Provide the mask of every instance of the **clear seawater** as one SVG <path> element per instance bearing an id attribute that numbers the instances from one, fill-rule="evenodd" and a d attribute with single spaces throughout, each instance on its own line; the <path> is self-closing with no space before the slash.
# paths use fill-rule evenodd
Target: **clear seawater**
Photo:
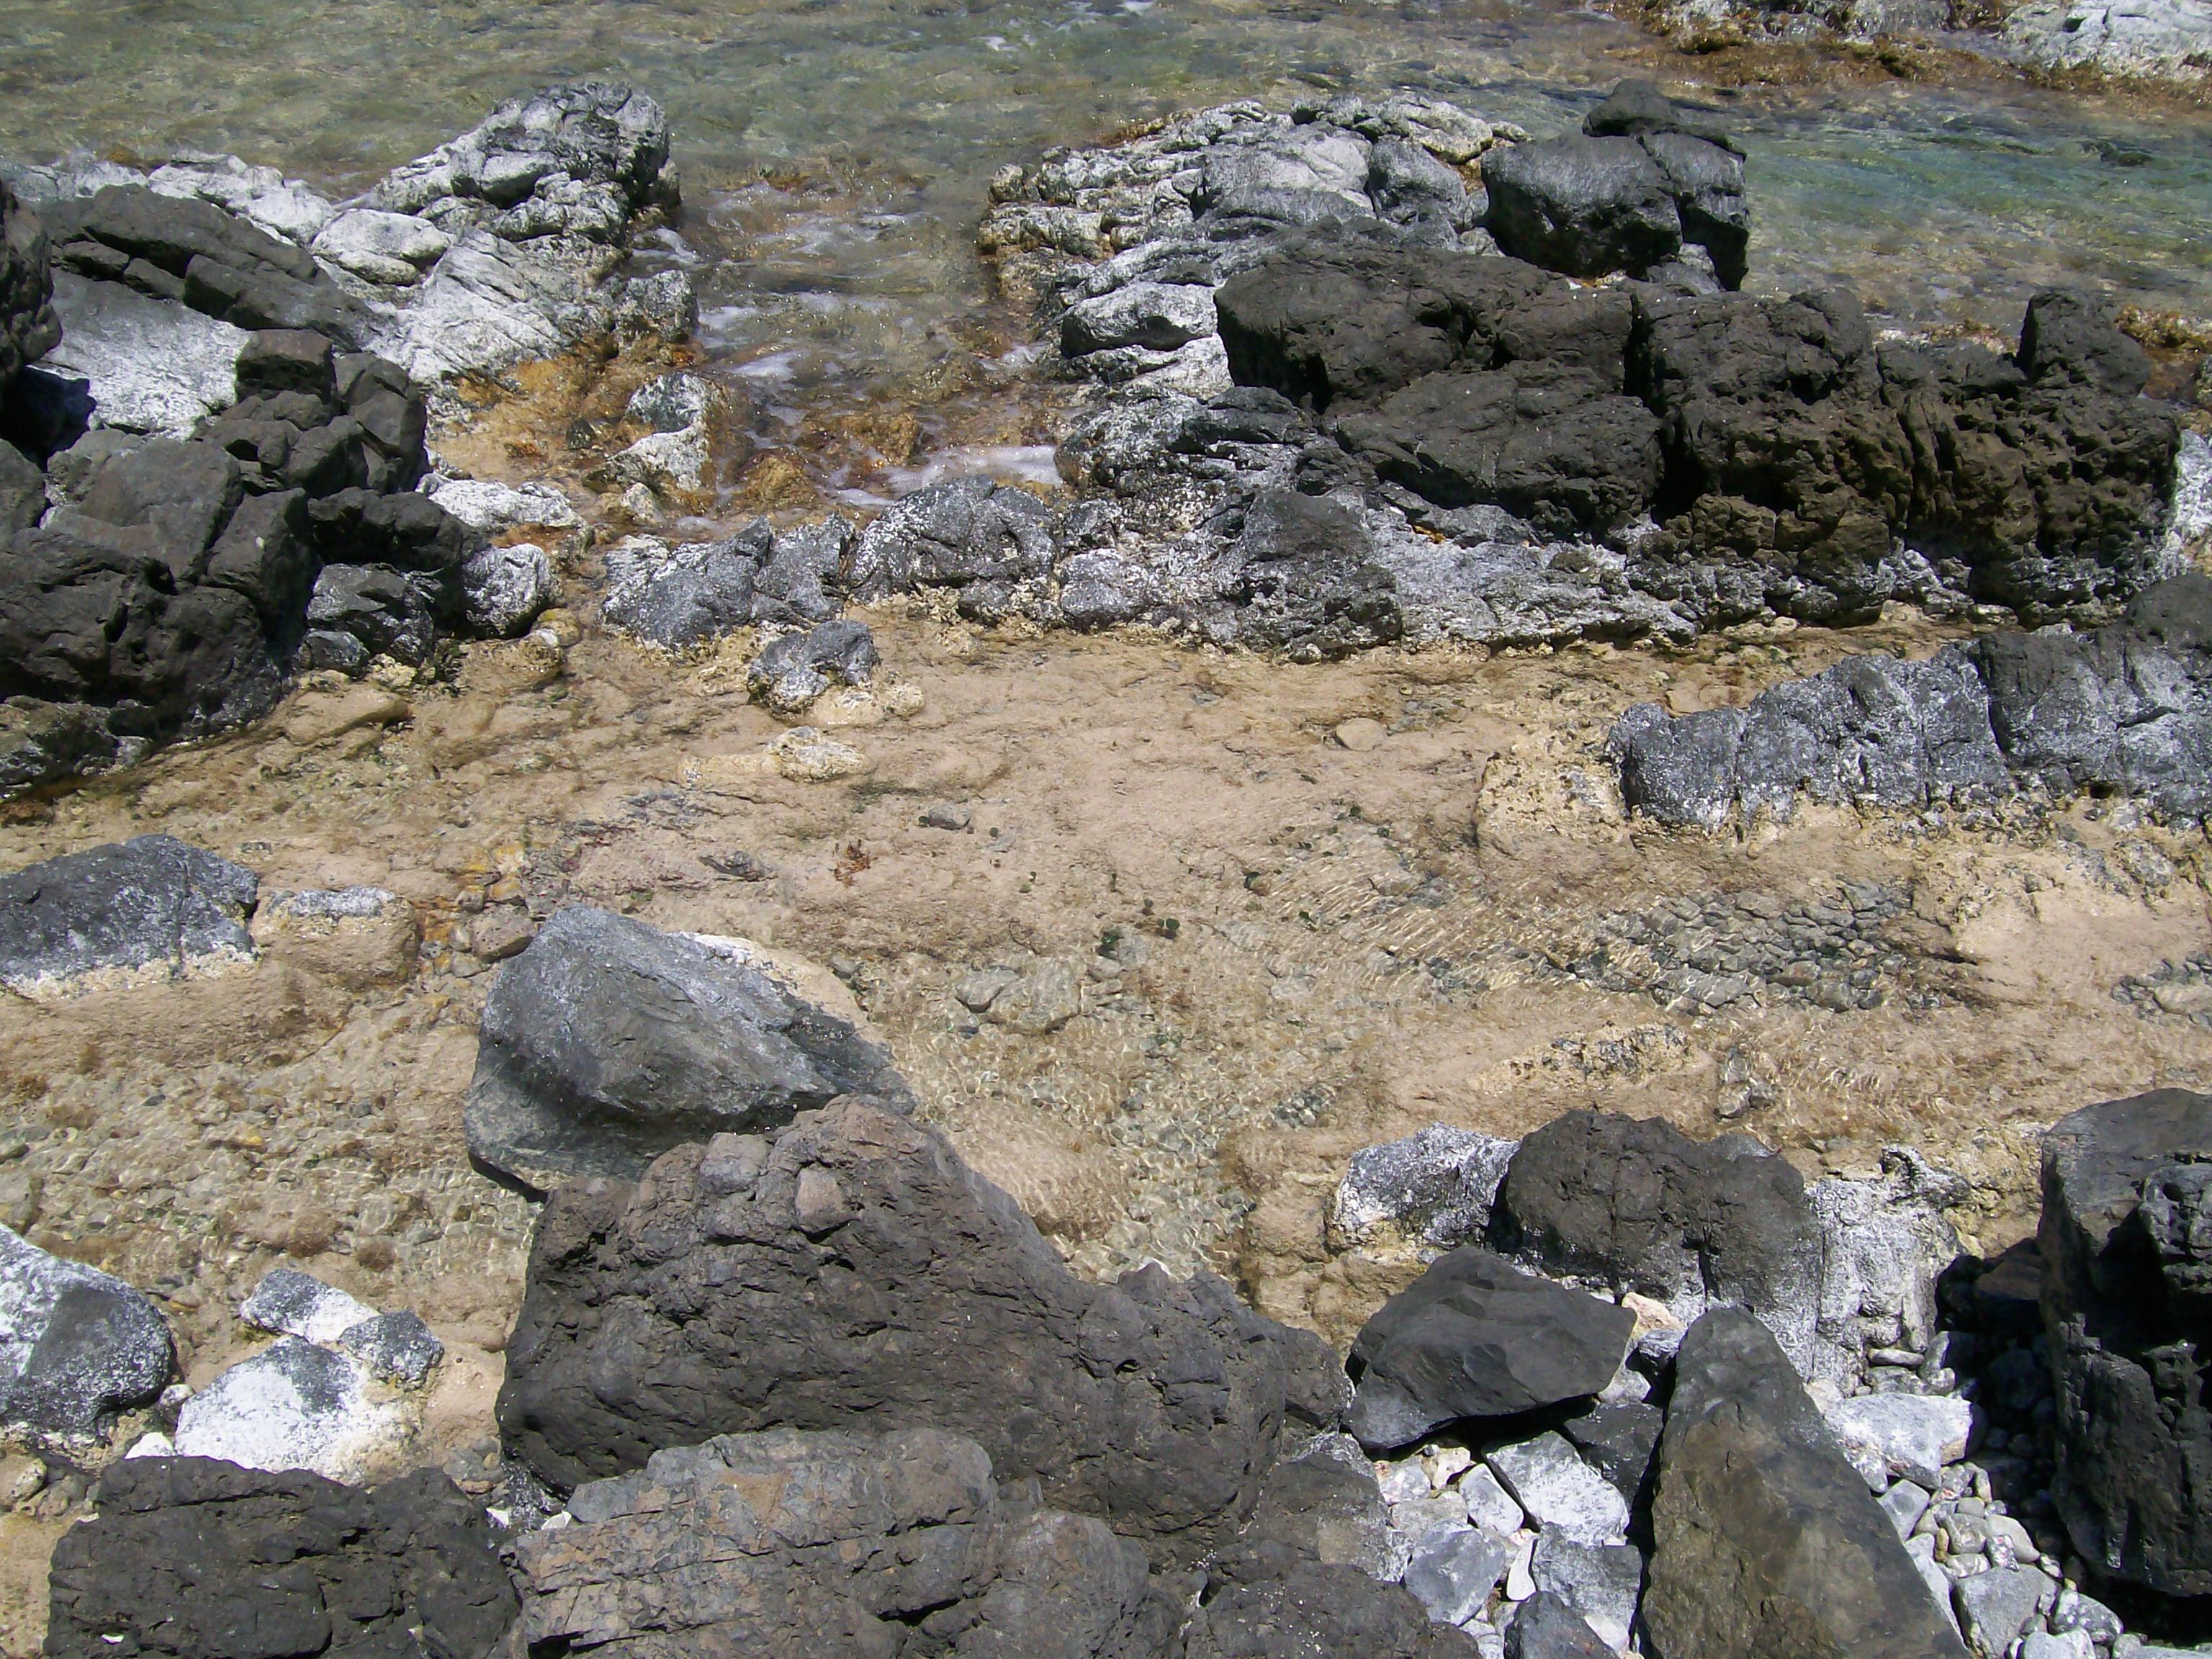
<path id="1" fill-rule="evenodd" d="M 670 109 L 690 212 L 678 253 L 702 265 L 712 355 L 786 410 L 873 398 L 923 407 L 975 375 L 1020 330 L 990 313 L 971 240 L 991 173 L 1053 145 L 1096 142 L 1133 119 L 1231 98 L 1413 87 L 1543 133 L 1568 125 L 1621 74 L 1651 73 L 1733 121 L 1750 155 L 1755 288 L 1844 280 L 1886 319 L 2014 329 L 2027 294 L 2054 280 L 2100 284 L 2133 304 L 2212 318 L 2212 113 L 2039 89 L 2002 75 L 1970 75 L 1954 85 L 1814 74 L 1783 85 L 1700 86 L 1700 59 L 1667 52 L 1635 27 L 1592 9 L 1483 0 L 0 0 L 0 149 L 33 160 L 82 147 L 129 159 L 192 148 L 232 151 L 330 187 L 353 188 L 476 121 L 496 101 L 562 78 L 617 76 L 653 93 Z"/>

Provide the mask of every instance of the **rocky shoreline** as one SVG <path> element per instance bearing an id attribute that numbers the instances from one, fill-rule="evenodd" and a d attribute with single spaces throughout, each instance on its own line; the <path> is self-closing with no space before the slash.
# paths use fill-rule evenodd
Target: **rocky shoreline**
<path id="1" fill-rule="evenodd" d="M 137 1054 L 99 1050 L 104 1018 L 165 1044 L 176 1019 L 211 1073 L 272 1034 L 358 1045 L 375 1078 L 334 1134 L 214 1089 L 190 1108 L 198 1157 L 360 1163 L 382 1187 L 398 1049 L 466 1054 L 465 1104 L 440 1117 L 433 1173 L 472 1195 L 444 1213 L 530 1243 L 513 1296 L 472 1291 L 471 1335 L 281 1261 L 392 1263 L 441 1224 L 410 1188 L 380 1219 L 211 1219 L 161 1302 L 68 1254 L 42 1188 L 0 1171 L 0 1494 L 52 1542 L 44 1651 L 252 1659 L 411 1646 L 454 1659 L 611 1647 L 1069 1659 L 2132 1658 L 2203 1636 L 2212 1503 L 2202 1490 L 2212 1097 L 2179 1087 L 2074 1106 L 2036 1141 L 2036 1232 L 1998 1250 L 1962 1235 L 1977 1183 L 1909 1146 L 1808 1180 L 1748 1021 L 1781 1008 L 1820 1018 L 1990 998 L 1959 934 L 1989 905 L 1989 860 L 1948 911 L 1929 885 L 1746 884 L 1787 820 L 1863 809 L 1876 836 L 2016 816 L 2179 938 L 2201 936 L 2212 580 L 2199 573 L 2210 450 L 2095 301 L 2057 291 L 2030 302 L 2015 349 L 1877 337 L 1850 295 L 1744 293 L 1749 209 L 1735 141 L 1632 82 L 1578 131 L 1536 139 L 1431 99 L 1252 105 L 1181 117 L 1110 147 L 1008 170 L 981 245 L 1082 398 L 1054 498 L 983 476 L 918 489 L 865 525 L 767 520 L 696 540 L 727 455 L 730 393 L 679 367 L 643 384 L 610 438 L 589 523 L 562 492 L 434 466 L 442 397 L 517 363 L 691 325 L 683 282 L 625 270 L 623 257 L 678 202 L 651 100 L 598 83 L 502 106 L 483 125 L 343 204 L 228 161 L 14 170 L 0 194 L 8 719 L 27 814 L 78 810 L 69 781 L 116 770 L 135 811 L 157 793 L 160 743 L 221 736 L 255 747 L 257 781 L 341 744 L 370 768 L 403 695 L 488 674 L 499 707 L 438 752 L 459 778 L 495 722 L 621 689 L 571 675 L 587 647 L 693 678 L 763 739 L 623 785 L 629 830 L 789 810 L 848 915 L 987 901 L 861 884 L 884 848 L 832 828 L 881 797 L 903 834 L 971 841 L 1000 872 L 1025 835 L 976 822 L 1003 772 L 954 750 L 896 778 L 861 744 L 926 703 L 860 611 L 1026 647 L 1046 631 L 1149 630 L 1266 679 L 1410 647 L 1612 653 L 1875 626 L 1906 608 L 1980 633 L 1927 655 L 1851 655 L 1736 706 L 1598 701 L 1576 764 L 1440 747 L 1451 823 L 1349 797 L 1280 865 L 1225 841 L 1203 922 L 1117 896 L 1076 955 L 837 961 L 827 975 L 754 940 L 593 903 L 586 862 L 626 826 L 571 815 L 433 910 L 366 881 L 265 890 L 248 865 L 161 832 L 33 861 L 0 879 L 0 982 L 46 1101 L 0 1161 L 201 1206 L 177 1172 L 88 1175 L 107 1141 L 166 1123 L 161 1091 L 127 1131 L 61 1096 Z M 1324 1187 L 1287 1145 L 1331 1109 L 1310 1093 L 1232 1148 L 1224 1134 L 1161 1143 L 1186 1181 L 1243 1158 L 1243 1285 L 1154 1261 L 1077 1272 L 1036 1206 L 933 1121 L 916 1062 L 975 1073 L 1093 1015 L 1132 1133 L 1182 1032 L 1129 1048 L 1147 960 L 1202 930 L 1235 945 L 1278 889 L 1300 925 L 1379 916 L 1376 975 L 1413 974 L 1458 1018 L 1492 990 L 1469 968 L 1512 961 L 1531 1004 L 1567 987 L 1648 1000 L 1683 1020 L 1560 1038 L 1546 1055 L 1579 1099 L 1717 1047 L 1710 1121 L 1686 1133 L 1597 1098 L 1508 1137 L 1442 1122 L 1339 1147 Z M 1580 812 L 1616 849 L 1701 829 L 1687 855 L 1729 872 L 1573 939 L 1571 851 L 1535 888 L 1541 945 L 1457 947 L 1421 934 L 1478 856 L 1486 881 Z M 926 976 L 936 1023 L 896 1053 L 871 1021 L 892 973 Z M 2197 957 L 2109 1001 L 2186 1018 Z M 714 878 L 773 891 L 787 878 L 754 851 L 708 853 Z M 1330 756 L 1413 735 L 1362 715 L 1326 722 Z M 654 705 L 630 700 L 597 729 L 643 749 Z M 1304 1006 L 1313 972 L 1270 957 L 1271 1000 Z"/>

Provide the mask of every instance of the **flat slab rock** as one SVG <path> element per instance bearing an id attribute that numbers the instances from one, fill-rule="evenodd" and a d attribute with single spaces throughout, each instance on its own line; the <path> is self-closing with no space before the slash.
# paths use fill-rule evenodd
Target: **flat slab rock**
<path id="1" fill-rule="evenodd" d="M 52 1555 L 47 1659 L 238 1659 L 428 1651 L 453 1659 L 486 1659 L 510 1628 L 517 1607 L 483 1510 L 436 1471 L 423 1469 L 367 1491 L 301 1472 L 269 1474 L 204 1458 L 128 1459 L 109 1467 L 96 1490 L 94 1516 L 64 1532 Z"/>
<path id="2" fill-rule="evenodd" d="M 988 1455 L 974 1441 L 933 1429 L 908 1429 L 878 1436 L 779 1431 L 727 1437 L 655 1454 L 641 1472 L 580 1486 L 569 1502 L 575 1524 L 529 1534 L 518 1546 L 523 1639 L 531 1644 L 586 1645 L 618 1659 L 641 1659 L 677 1650 L 870 1656 L 940 1653 L 1115 1659 L 1164 1655 L 1181 1616 L 1171 1598 L 1152 1581 L 1144 1552 L 1096 1520 L 1001 1500 Z"/>
<path id="3" fill-rule="evenodd" d="M 0 985 L 41 1000 L 79 991 L 179 979 L 251 962 L 257 953 L 245 924 L 256 902 L 259 884 L 254 872 L 167 836 L 155 834 L 41 862 L 0 878 Z"/>
<path id="4" fill-rule="evenodd" d="M 1370 1451 L 1410 1444 L 1445 1422 L 1500 1419 L 1600 1393 L 1613 1378 L 1628 1352 L 1637 1321 L 1630 1310 L 1522 1271 L 1486 1250 L 1469 1246 L 1443 1256 L 1367 1322 L 1352 1345 L 1351 1360 L 1358 1381 L 1350 1429 Z"/>
<path id="5" fill-rule="evenodd" d="M 471 1157 L 484 1166 L 539 1194 L 572 1177 L 635 1177 L 671 1146 L 721 1133 L 765 1130 L 848 1092 L 903 1102 L 909 1093 L 884 1051 L 844 1021 L 800 999 L 768 975 L 703 939 L 659 932 L 635 921 L 584 906 L 558 911 L 500 971 L 482 1017 L 477 1064 L 464 1117 Z"/>
<path id="6" fill-rule="evenodd" d="M 1345 1403 L 1342 1369 L 1320 1338 L 1264 1320 L 1211 1276 L 1176 1283 L 1153 1268 L 1104 1286 L 1078 1279 L 1009 1197 L 965 1167 L 939 1135 L 872 1103 L 850 1097 L 799 1118 L 775 1139 L 726 1134 L 665 1154 L 640 1182 L 578 1182 L 556 1191 L 539 1221 L 497 1410 L 507 1452 L 558 1488 L 642 1467 L 657 1448 L 777 1427 L 840 1431 L 882 1422 L 933 1426 L 975 1440 L 1003 1480 L 1037 1480 L 1047 1503 L 1101 1519 L 1167 1560 L 1192 1560 L 1234 1533 L 1250 1512 L 1285 1419 L 1333 1430 Z"/>
<path id="7" fill-rule="evenodd" d="M 174 1365 L 173 1343 L 166 1320 L 148 1297 L 118 1279 L 40 1249 L 0 1226 L 0 1430 L 70 1439 L 97 1436 L 124 1410 L 152 1404 L 169 1382 Z"/>

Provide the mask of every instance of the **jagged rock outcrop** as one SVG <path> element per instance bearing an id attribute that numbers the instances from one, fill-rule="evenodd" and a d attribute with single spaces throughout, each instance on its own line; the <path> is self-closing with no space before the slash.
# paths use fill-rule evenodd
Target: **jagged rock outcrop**
<path id="1" fill-rule="evenodd" d="M 2101 1571 L 2176 1596 L 2212 1593 L 2212 1413 L 2205 1404 L 2206 1355 L 2212 1304 L 2212 1097 L 2172 1089 L 2082 1108 L 2045 1132 L 2043 1158 L 2043 1312 L 2059 1413 L 2055 1499 L 2076 1548 Z"/>
<path id="2" fill-rule="evenodd" d="M 0 397 L 8 393 L 22 368 L 40 359 L 58 342 L 61 331 L 52 307 L 48 239 L 40 218 L 4 182 L 0 182 Z"/>
<path id="3" fill-rule="evenodd" d="M 2097 629 L 1992 634 L 1944 648 L 1926 662 L 1872 656 L 1850 659 L 1820 675 L 1769 689 L 1745 706 L 1671 716 L 1656 705 L 1637 705 L 1621 716 L 1608 740 L 1626 804 L 1664 822 L 1717 825 L 1734 813 L 1788 816 L 1797 797 L 1912 808 L 2039 791 L 2057 799 L 2082 791 L 2108 791 L 2141 799 L 2172 817 L 2198 818 L 2212 809 L 2212 580 L 2191 572 L 2155 584 L 2130 604 L 2118 621 Z"/>
<path id="4" fill-rule="evenodd" d="M 478 1163 L 540 1194 L 575 1176 L 635 1178 L 671 1146 L 725 1131 L 747 1133 L 783 1127 L 795 1114 L 854 1091 L 903 1103 L 908 1091 L 882 1049 L 715 940 L 660 932 L 637 921 L 586 906 L 557 911 L 522 951 L 501 967 L 481 1020 L 477 1064 L 465 1115 L 471 1154 Z"/>
<path id="5" fill-rule="evenodd" d="M 266 1474 L 202 1457 L 144 1457 L 115 1462 L 100 1479 L 94 1514 L 65 1532 L 54 1550 L 46 1651 L 52 1658 L 212 1659 L 421 1651 L 457 1659 L 487 1659 L 508 1632 L 518 1607 L 484 1513 L 441 1474 L 426 1468 L 367 1491 L 299 1470 Z"/>
<path id="6" fill-rule="evenodd" d="M 1718 1308 L 1699 1318 L 1678 1351 L 1652 1509 L 1653 1551 L 1641 1614 L 1647 1638 L 1659 1659 L 1733 1659 L 1787 1654 L 1809 1659 L 1965 1659 L 1966 1650 L 1921 1578 L 1894 1528 L 1838 1448 L 1770 1331 L 1741 1309 Z"/>
<path id="7" fill-rule="evenodd" d="M 1009 1198 L 964 1167 L 937 1134 L 861 1099 L 847 1099 L 799 1118 L 774 1139 L 728 1134 L 665 1154 L 637 1184 L 596 1181 L 557 1190 L 539 1222 L 498 1408 L 508 1451 L 560 1487 L 641 1467 L 656 1449 L 777 1426 L 832 1431 L 882 1424 L 936 1427 L 980 1443 L 1001 1481 L 1037 1478 L 1048 1503 L 1103 1520 L 1164 1561 L 1191 1561 L 1233 1535 L 1253 1507 L 1286 1416 L 1330 1427 L 1344 1406 L 1342 1370 L 1318 1338 L 1272 1325 L 1208 1276 L 1177 1284 L 1152 1268 L 1105 1287 L 1078 1279 Z"/>

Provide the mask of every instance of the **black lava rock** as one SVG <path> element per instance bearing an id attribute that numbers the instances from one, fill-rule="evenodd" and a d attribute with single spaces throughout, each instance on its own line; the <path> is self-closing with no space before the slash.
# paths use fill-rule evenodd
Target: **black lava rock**
<path id="1" fill-rule="evenodd" d="M 1693 1323 L 1676 1355 L 1674 1385 L 1660 1451 L 1651 1519 L 1654 1543 L 1641 1616 L 1656 1659 L 1748 1659 L 1786 1653 L 1816 1659 L 1964 1659 L 1966 1650 L 1885 1515 L 1841 1450 L 1771 1333 L 1741 1309 L 1717 1308 Z"/>
<path id="2" fill-rule="evenodd" d="M 557 912 L 520 953 L 501 967 L 481 1021 L 478 1060 L 465 1116 L 471 1157 L 485 1166 L 539 1193 L 571 1176 L 635 1177 L 669 1148 L 721 1132 L 780 1128 L 797 1113 L 854 1091 L 904 1101 L 908 1092 L 884 1052 L 842 1020 L 790 994 L 766 974 L 698 941 L 580 905 Z"/>
<path id="3" fill-rule="evenodd" d="M 1457 1421 L 1494 1421 L 1596 1395 L 1612 1380 L 1626 1355 L 1636 1321 L 1628 1310 L 1519 1270 L 1486 1250 L 1469 1246 L 1447 1253 L 1367 1322 L 1352 1345 L 1350 1364 L 1358 1385 L 1348 1426 L 1370 1451 L 1382 1451 L 1414 1443 L 1439 1425 Z"/>
<path id="4" fill-rule="evenodd" d="M 2212 1340 L 2212 1097 L 2171 1089 L 2087 1107 L 2063 1119 L 2045 1133 L 2043 1155 L 2043 1307 L 2059 1411 L 2055 1500 L 2076 1548 L 2102 1571 L 2172 1596 L 2212 1593 L 2212 1418 L 2205 1402 Z"/>
<path id="5" fill-rule="evenodd" d="M 59 343 L 61 331 L 52 306 L 52 283 L 47 237 L 39 216 L 21 202 L 4 183 L 0 183 L 0 398 L 10 392 L 21 370 Z"/>
<path id="6" fill-rule="evenodd" d="M 964 1167 L 939 1135 L 866 1101 L 851 1097 L 797 1120 L 772 1142 L 731 1135 L 667 1153 L 638 1184 L 593 1181 L 558 1189 L 539 1220 L 497 1411 L 508 1451 L 558 1487 L 641 1467 L 657 1448 L 773 1427 L 841 1431 L 890 1423 L 939 1428 L 979 1442 L 1002 1481 L 1038 1480 L 1046 1502 L 1097 1518 L 1146 1546 L 1156 1562 L 1193 1562 L 1231 1539 L 1252 1509 L 1286 1415 L 1296 1413 L 1311 1427 L 1334 1427 L 1343 1373 L 1322 1341 L 1259 1317 L 1210 1276 L 1176 1283 L 1155 1267 L 1103 1286 L 1076 1278 L 1010 1198 Z"/>
<path id="7" fill-rule="evenodd" d="M 303 1471 L 266 1473 L 200 1457 L 127 1459 L 111 1465 L 97 1489 L 95 1516 L 67 1530 L 54 1550 L 46 1653 L 50 1659 L 246 1659 L 428 1651 L 451 1659 L 486 1659 L 507 1632 L 518 1607 L 483 1509 L 434 1470 L 421 1470 L 366 1492 Z"/>

